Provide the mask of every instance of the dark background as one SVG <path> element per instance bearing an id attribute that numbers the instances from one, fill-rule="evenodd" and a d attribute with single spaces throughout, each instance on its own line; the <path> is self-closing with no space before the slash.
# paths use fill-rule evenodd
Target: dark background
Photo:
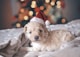
<path id="1" fill-rule="evenodd" d="M 13 20 L 12 19 L 12 13 L 11 8 L 11 4 L 10 0 L 0 0 L 0 29 L 11 28 L 11 24 Z"/>

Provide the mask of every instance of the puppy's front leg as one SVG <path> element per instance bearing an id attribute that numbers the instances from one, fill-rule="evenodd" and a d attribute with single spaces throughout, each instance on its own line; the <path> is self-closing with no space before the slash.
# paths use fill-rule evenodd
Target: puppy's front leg
<path id="1" fill-rule="evenodd" d="M 23 47 L 20 49 L 24 50 L 29 51 L 40 51 L 40 49 L 35 47 Z"/>

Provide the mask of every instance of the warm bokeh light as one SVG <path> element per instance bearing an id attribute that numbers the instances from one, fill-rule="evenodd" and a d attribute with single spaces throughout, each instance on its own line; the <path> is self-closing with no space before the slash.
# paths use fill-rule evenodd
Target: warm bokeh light
<path id="1" fill-rule="evenodd" d="M 55 2 L 53 0 L 50 4 L 52 5 L 50 6 L 54 6 L 55 4 Z"/>
<path id="2" fill-rule="evenodd" d="M 35 8 L 36 6 L 35 5 L 31 5 L 31 8 Z"/>
<path id="3" fill-rule="evenodd" d="M 32 1 L 31 6 L 31 8 L 35 8 L 36 6 L 36 1 Z"/>
<path id="4" fill-rule="evenodd" d="M 57 1 L 57 7 L 56 5 L 57 8 L 61 8 L 61 2 L 59 1 Z"/>
<path id="5" fill-rule="evenodd" d="M 66 21 L 66 19 L 64 18 L 60 21 L 63 23 L 67 22 Z"/>
<path id="6" fill-rule="evenodd" d="M 15 19 L 18 19 L 13 24 L 15 24 L 15 25 L 11 25 L 13 26 L 16 27 L 16 22 L 20 22 L 20 24 L 19 25 L 17 25 L 18 26 L 21 25 L 22 28 L 23 26 L 29 22 L 30 19 L 31 19 L 38 14 L 39 11 L 43 12 L 44 15 L 49 19 L 50 22 L 51 22 L 51 24 L 55 24 L 58 23 L 59 18 L 61 23 L 64 22 L 65 20 L 62 21 L 62 19 L 60 19 L 64 17 L 62 13 L 63 8 L 65 6 L 65 4 L 63 0 L 41 0 L 39 1 L 39 0 L 18 0 L 18 2 L 20 2 L 20 4 L 19 4 L 20 7 L 19 7 L 19 10 L 18 13 L 15 16 L 17 17 Z M 66 20 L 67 21 L 67 20 Z M 61 21 L 62 21 L 62 22 Z"/>
<path id="7" fill-rule="evenodd" d="M 61 6 L 59 5 L 55 6 L 58 8 L 61 8 Z"/>
<path id="8" fill-rule="evenodd" d="M 20 10 L 21 13 L 24 13 L 24 9 L 22 7 Z"/>
<path id="9" fill-rule="evenodd" d="M 49 3 L 51 1 L 49 0 L 45 0 L 46 3 Z"/>
<path id="10" fill-rule="evenodd" d="M 33 16 L 33 11 L 29 11 L 29 16 Z"/>
<path id="11" fill-rule="evenodd" d="M 44 6 L 40 6 L 40 10 L 44 10 Z"/>
<path id="12" fill-rule="evenodd" d="M 28 20 L 30 18 L 28 16 L 24 16 L 24 20 Z"/>
<path id="13" fill-rule="evenodd" d="M 18 23 L 17 22 L 16 27 L 21 27 L 21 25 L 22 24 Z"/>
<path id="14" fill-rule="evenodd" d="M 61 5 L 61 1 L 57 1 L 57 5 Z"/>
<path id="15" fill-rule="evenodd" d="M 20 0 L 22 2 L 25 0 Z"/>

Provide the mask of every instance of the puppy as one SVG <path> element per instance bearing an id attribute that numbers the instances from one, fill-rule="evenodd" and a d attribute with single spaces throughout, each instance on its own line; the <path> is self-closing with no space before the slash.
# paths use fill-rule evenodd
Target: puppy
<path id="1" fill-rule="evenodd" d="M 61 45 L 65 42 L 68 42 L 74 39 L 74 37 L 69 31 L 65 30 L 58 30 L 48 31 L 46 28 L 46 26 L 41 24 L 37 22 L 28 22 L 30 23 L 26 24 L 24 28 L 26 37 L 31 41 L 31 43 L 32 47 L 26 47 L 26 50 L 29 51 L 53 51 L 59 49 Z"/>

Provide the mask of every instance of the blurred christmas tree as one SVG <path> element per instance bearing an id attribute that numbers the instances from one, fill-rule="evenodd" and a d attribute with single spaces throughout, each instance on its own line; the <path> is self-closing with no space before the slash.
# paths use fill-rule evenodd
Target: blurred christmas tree
<path id="1" fill-rule="evenodd" d="M 31 18 L 37 14 L 37 9 L 38 11 L 37 7 L 38 8 L 42 11 L 43 11 L 45 15 L 49 20 L 51 23 L 51 24 L 62 23 L 66 23 L 66 19 L 63 17 L 62 12 L 62 8 L 66 7 L 65 6 L 64 0 L 18 0 L 18 2 L 19 2 L 21 7 L 18 14 L 14 16 L 16 20 L 17 21 L 12 24 L 13 27 L 18 27 L 16 28 L 21 27 L 22 27 L 29 22 Z M 35 11 L 35 9 L 36 9 L 36 10 Z"/>

